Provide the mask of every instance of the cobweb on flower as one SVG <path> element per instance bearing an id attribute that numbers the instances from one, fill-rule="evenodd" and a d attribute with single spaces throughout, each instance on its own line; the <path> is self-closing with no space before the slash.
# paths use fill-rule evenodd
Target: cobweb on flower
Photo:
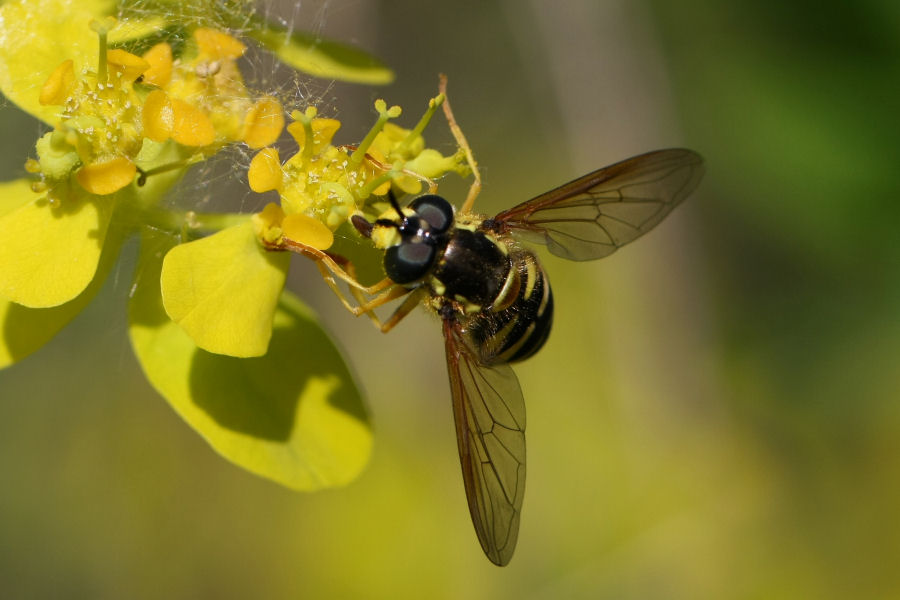
<path id="1" fill-rule="evenodd" d="M 251 97 L 272 96 L 280 101 L 286 113 L 312 105 L 316 106 L 321 114 L 332 115 L 336 113 L 336 100 L 333 96 L 334 81 L 318 79 L 287 66 L 249 37 L 248 33 L 259 19 L 281 26 L 290 33 L 297 30 L 319 34 L 324 29 L 331 0 L 313 0 L 305 3 L 269 0 L 255 2 L 250 0 L 189 0 L 182 2 L 161 2 L 157 0 L 126 0 L 120 3 L 119 20 L 149 19 L 163 11 L 172 17 L 170 23 L 191 23 L 192 27 L 169 27 L 142 44 L 147 48 L 160 41 L 167 41 L 177 53 L 186 42 L 194 26 L 211 28 L 226 32 L 242 41 L 249 48 L 238 63 L 246 86 Z M 277 201 L 276 193 L 256 194 L 249 190 L 246 171 L 255 152 L 241 142 L 227 146 L 208 159 L 196 165 L 170 192 L 163 205 L 168 208 L 206 212 L 258 212 L 267 202 Z M 286 150 L 290 148 L 290 138 L 285 131 L 276 146 Z"/>

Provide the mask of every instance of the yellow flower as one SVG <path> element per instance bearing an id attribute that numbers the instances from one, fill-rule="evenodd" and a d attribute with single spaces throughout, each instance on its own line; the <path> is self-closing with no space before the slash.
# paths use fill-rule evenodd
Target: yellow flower
<path id="1" fill-rule="evenodd" d="M 295 489 L 310 490 L 346 483 L 358 473 L 367 459 L 372 437 L 359 393 L 340 355 L 309 310 L 283 289 L 290 255 L 268 249 L 281 243 L 285 230 L 323 247 L 330 247 L 333 234 L 322 222 L 300 214 L 288 215 L 276 204 L 255 217 L 247 214 L 209 214 L 177 209 L 163 198 L 189 167 L 229 144 L 242 143 L 256 150 L 273 144 L 284 128 L 284 111 L 275 96 L 249 91 L 237 64 L 247 46 L 225 31 L 238 22 L 242 31 L 258 26 L 266 35 L 263 44 L 287 57 L 328 57 L 329 42 L 305 53 L 294 36 L 272 37 L 274 28 L 250 14 L 251 0 L 150 3 L 139 7 L 102 0 L 8 0 L 0 3 L 0 89 L 7 100 L 51 126 L 24 165 L 31 178 L 0 183 L 0 369 L 22 359 L 48 341 L 94 298 L 127 236 L 141 234 L 139 261 L 129 303 L 129 336 L 148 379 L 180 415 L 226 458 L 256 473 Z M 345 74 L 359 78 L 390 75 L 388 69 L 366 69 L 356 58 Z M 169 31 L 188 32 L 184 44 L 150 43 Z"/>
<path id="2" fill-rule="evenodd" d="M 426 148 L 421 132 L 444 99 L 440 96 L 430 101 L 428 110 L 413 130 L 404 129 L 388 121 L 401 115 L 400 107 L 388 107 L 383 100 L 376 101 L 375 108 L 379 116 L 376 123 L 358 146 L 333 146 L 332 139 L 341 126 L 338 120 L 318 117 L 314 107 L 292 113 L 293 122 L 286 128 L 297 143 L 298 151 L 281 165 L 278 151 L 267 147 L 252 159 L 248 173 L 248 181 L 252 190 L 259 193 L 277 189 L 281 199 L 281 206 L 287 216 L 301 215 L 307 218 L 291 221 L 303 225 L 283 231 L 287 239 L 319 249 L 328 249 L 323 244 L 333 239 L 311 226 L 309 219 L 318 221 L 333 231 L 349 219 L 351 215 L 366 208 L 367 201 L 373 196 L 384 196 L 393 185 L 400 193 L 419 193 L 424 182 L 452 171 L 465 173 L 462 154 L 445 157 L 435 150 Z"/>
<path id="3" fill-rule="evenodd" d="M 144 59 L 150 67 L 143 83 L 159 87 L 148 97 L 151 103 L 143 118 L 144 127 L 155 141 L 163 141 L 170 138 L 181 144 L 191 146 L 218 146 L 241 140 L 254 150 L 269 145 L 277 139 L 284 126 L 283 110 L 279 101 L 269 95 L 255 100 L 245 86 L 237 61 L 247 49 L 243 43 L 226 33 L 209 28 L 199 28 L 193 31 L 193 44 L 177 63 L 173 62 L 171 48 L 165 43 L 157 44 L 145 53 Z"/>

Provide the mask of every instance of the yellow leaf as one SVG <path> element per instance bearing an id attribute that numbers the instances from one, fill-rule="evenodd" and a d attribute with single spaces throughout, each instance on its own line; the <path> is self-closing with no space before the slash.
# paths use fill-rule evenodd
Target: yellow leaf
<path id="1" fill-rule="evenodd" d="M 32 191 L 31 184 L 31 180 L 25 178 L 4 182 L 0 182 L 0 217 L 39 197 Z"/>
<path id="2" fill-rule="evenodd" d="M 57 306 L 46 308 L 29 308 L 0 298 L 0 369 L 5 368 L 23 359 L 43 346 L 50 340 L 90 303 L 102 287 L 107 275 L 116 262 L 124 237 L 125 231 L 113 228 L 107 237 L 97 270 L 90 284 L 75 298 Z M 4 188 L 9 184 L 0 184 L 0 196 L 5 192 Z"/>
<path id="3" fill-rule="evenodd" d="M 394 78 L 394 73 L 379 60 L 357 48 L 338 42 L 323 38 L 317 34 L 301 32 L 296 30 L 289 31 L 280 26 L 261 19 L 255 19 L 255 23 L 248 29 L 248 34 L 278 56 L 278 58 L 287 64 L 317 77 L 360 83 L 380 85 L 390 83 Z"/>
<path id="4" fill-rule="evenodd" d="M 264 357 L 241 359 L 212 354 L 199 349 L 183 329 L 166 318 L 160 298 L 158 248 L 167 238 L 150 234 L 143 240 L 139 267 L 140 280 L 130 304 L 129 330 L 134 350 L 150 382 L 166 399 L 176 412 L 222 456 L 245 469 L 296 490 L 311 491 L 347 484 L 358 475 L 371 453 L 372 435 L 368 416 L 358 389 L 337 348 L 322 329 L 315 315 L 293 296 L 284 291 L 275 310 L 270 352 Z"/>
<path id="5" fill-rule="evenodd" d="M 145 18 L 138 18 L 133 15 L 126 19 L 119 20 L 113 29 L 109 31 L 108 38 L 108 43 L 112 45 L 120 45 L 131 41 L 138 40 L 149 37 L 162 31 L 167 25 L 167 19 L 161 16 L 155 16 L 149 15 Z"/>
<path id="6" fill-rule="evenodd" d="M 6 0 L 0 7 L 0 89 L 4 95 L 25 111 L 50 124 L 55 124 L 59 112 L 56 106 L 40 104 L 38 92 L 62 60 L 73 59 L 75 73 L 79 73 L 85 68 L 97 70 L 98 37 L 88 26 L 92 18 L 102 16 L 115 9 L 114 3 L 85 0 Z"/>
<path id="7" fill-rule="evenodd" d="M 94 277 L 114 207 L 114 200 L 110 197 L 103 198 L 82 194 L 69 197 L 58 207 L 51 207 L 46 197 L 38 197 L 28 190 L 29 199 L 17 208 L 0 217 L 0 296 L 30 308 L 44 308 L 60 305 L 73 299 L 85 289 Z M 24 197 L 24 189 L 19 193 Z"/>
<path id="8" fill-rule="evenodd" d="M 214 353 L 240 357 L 260 356 L 266 353 L 271 335 L 273 316 L 278 297 L 283 287 L 289 263 L 289 253 L 265 251 L 258 243 L 253 223 L 249 219 L 246 223 L 226 229 L 208 237 L 174 247 L 166 256 L 163 262 L 161 285 L 165 309 L 170 318 L 181 326 L 199 347 Z"/>

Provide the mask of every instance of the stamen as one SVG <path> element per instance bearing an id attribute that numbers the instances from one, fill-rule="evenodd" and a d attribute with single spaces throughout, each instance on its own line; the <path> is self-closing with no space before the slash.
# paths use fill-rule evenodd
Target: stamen
<path id="1" fill-rule="evenodd" d="M 429 104 L 428 108 L 417 124 L 404 140 L 398 145 L 397 149 L 398 153 L 405 153 L 410 145 L 420 136 L 436 111 L 443 103 L 446 97 L 442 92 L 441 94 L 429 100 Z"/>
<path id="2" fill-rule="evenodd" d="M 355 167 L 362 163 L 368 149 L 374 141 L 377 135 L 381 132 L 389 119 L 399 117 L 401 113 L 401 108 L 395 105 L 388 109 L 384 100 L 380 99 L 375 101 L 375 107 L 379 114 L 378 120 L 358 147 L 353 153 L 350 158 L 351 164 Z"/>
<path id="3" fill-rule="evenodd" d="M 116 19 L 110 16 L 103 19 L 94 19 L 89 23 L 90 28 L 98 34 L 99 40 L 99 51 L 97 77 L 98 83 L 101 85 L 107 82 L 107 45 L 108 33 L 116 24 Z"/>

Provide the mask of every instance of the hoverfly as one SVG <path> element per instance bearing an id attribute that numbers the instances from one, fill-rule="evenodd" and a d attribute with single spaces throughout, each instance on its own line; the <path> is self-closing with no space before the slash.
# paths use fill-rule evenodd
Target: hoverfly
<path id="1" fill-rule="evenodd" d="M 533 252 L 520 244 L 520 240 L 545 244 L 551 253 L 573 261 L 601 259 L 650 230 L 695 189 L 703 175 L 703 159 L 688 149 L 664 149 L 639 155 L 588 174 L 489 218 L 470 210 L 481 183 L 476 164 L 446 102 L 443 108 L 452 130 L 473 169 L 476 180 L 459 212 L 445 199 L 432 193 L 417 197 L 404 209 L 391 194 L 391 213 L 372 222 L 356 214 L 351 222 L 363 237 L 379 240 L 385 251 L 383 263 L 387 279 L 366 289 L 357 283 L 345 258 L 304 248 L 292 249 L 316 258 L 325 280 L 354 314 L 369 314 L 385 333 L 417 306 L 423 303 L 441 318 L 457 439 L 466 496 L 475 531 L 486 556 L 501 567 L 510 561 L 517 539 L 525 482 L 525 407 L 522 391 L 510 363 L 527 359 L 542 347 L 551 331 L 553 302 L 548 276 Z M 371 313 L 375 307 L 405 296 L 405 300 L 383 324 Z M 352 307 L 338 290 L 332 273 L 349 283 L 360 306 Z M 366 302 L 359 290 L 375 295 Z"/>

